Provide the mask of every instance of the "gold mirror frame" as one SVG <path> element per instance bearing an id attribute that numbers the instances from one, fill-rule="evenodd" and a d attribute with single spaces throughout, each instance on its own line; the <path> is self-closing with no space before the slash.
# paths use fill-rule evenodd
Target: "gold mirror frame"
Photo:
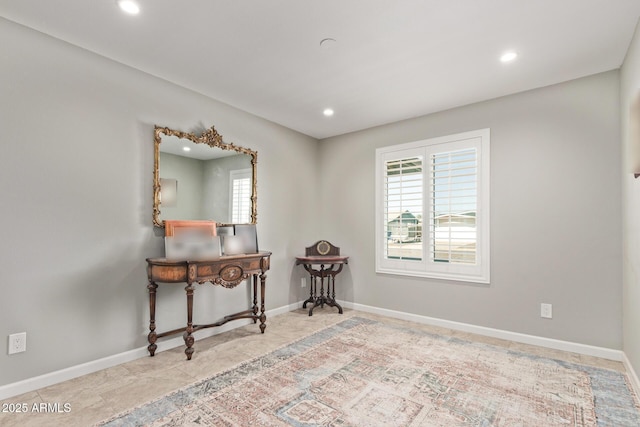
<path id="1" fill-rule="evenodd" d="M 160 221 L 160 194 L 159 157 L 162 135 L 187 139 L 196 144 L 205 144 L 212 148 L 218 148 L 237 152 L 237 153 L 251 156 L 252 183 L 251 196 L 251 224 L 257 224 L 257 151 L 255 151 L 229 143 L 225 143 L 221 135 L 217 132 L 213 126 L 207 130 L 200 136 L 190 133 L 174 130 L 166 127 L 154 126 L 154 182 L 153 191 L 154 195 L 153 208 L 153 224 L 157 227 L 164 227 L 164 220 Z"/>

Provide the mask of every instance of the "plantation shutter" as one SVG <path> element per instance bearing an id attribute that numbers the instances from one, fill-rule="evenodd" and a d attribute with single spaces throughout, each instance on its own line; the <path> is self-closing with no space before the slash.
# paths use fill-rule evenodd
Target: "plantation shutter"
<path id="1" fill-rule="evenodd" d="M 485 283 L 490 282 L 490 129 L 479 130 L 379 148 L 376 151 L 376 272 L 381 273 Z"/>
<path id="2" fill-rule="evenodd" d="M 423 191 L 423 164 L 422 157 L 410 157 L 391 160 L 386 162 L 384 182 L 384 216 L 385 232 L 387 237 L 386 244 L 386 257 L 396 259 L 419 260 L 423 258 L 421 241 L 422 237 Z"/>
<path id="3" fill-rule="evenodd" d="M 430 225 L 429 236 L 429 254 L 431 261 L 458 264 L 477 264 L 477 222 L 478 177 L 477 152 L 475 148 L 462 149 L 464 150 L 436 153 L 430 155 L 430 192 L 429 221 Z"/>
<path id="4" fill-rule="evenodd" d="M 248 177 L 246 172 L 234 174 L 232 170 L 231 189 L 231 200 L 232 208 L 231 217 L 233 223 L 250 223 L 251 193 L 251 180 L 249 175 Z"/>

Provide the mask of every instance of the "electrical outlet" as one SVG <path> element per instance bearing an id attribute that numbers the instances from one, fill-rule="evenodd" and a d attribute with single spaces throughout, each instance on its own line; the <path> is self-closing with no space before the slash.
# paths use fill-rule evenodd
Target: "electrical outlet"
<path id="1" fill-rule="evenodd" d="M 306 287 L 306 277 L 302 277 L 301 280 L 301 286 L 302 288 Z"/>
<path id="2" fill-rule="evenodd" d="M 541 314 L 540 314 L 542 318 L 546 318 L 551 319 L 552 317 L 552 304 L 550 304 L 542 303 L 541 306 Z"/>
<path id="3" fill-rule="evenodd" d="M 23 333 L 18 333 L 9 335 L 8 354 L 13 354 L 27 351 L 26 350 L 26 332 L 21 332 Z"/>

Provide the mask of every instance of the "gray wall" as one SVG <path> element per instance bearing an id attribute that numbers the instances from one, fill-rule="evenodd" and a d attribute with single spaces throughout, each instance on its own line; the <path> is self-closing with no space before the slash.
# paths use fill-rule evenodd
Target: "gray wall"
<path id="1" fill-rule="evenodd" d="M 320 150 L 320 169 L 323 201 L 321 213 L 324 237 L 352 256 L 347 274 L 343 276 L 338 297 L 361 304 L 510 331 L 616 349 L 622 349 L 621 289 L 621 213 L 618 72 L 613 71 L 594 76 L 321 141 Z M 374 270 L 374 160 L 375 148 L 488 127 L 491 129 L 491 282 L 490 286 L 376 274 Z M 540 318 L 540 306 L 543 302 L 553 304 L 553 320 Z"/>
<path id="2" fill-rule="evenodd" d="M 640 372 L 640 179 L 633 178 L 633 172 L 640 172 L 640 169 L 630 167 L 634 165 L 640 165 L 640 111 L 637 107 L 640 102 L 640 30 L 636 27 L 636 32 L 628 52 L 627 57 L 621 71 L 621 113 L 623 150 L 622 151 L 624 168 L 622 176 L 623 208 L 622 224 L 623 231 L 623 317 L 624 351 L 636 373 Z M 632 115 L 631 108 L 635 102 L 636 107 Z"/>
<path id="3" fill-rule="evenodd" d="M 163 254 L 163 241 L 152 226 L 153 124 L 186 131 L 214 126 L 227 141 L 258 150 L 258 235 L 261 247 L 274 253 L 268 280 L 267 309 L 271 309 L 302 300 L 298 270 L 293 264 L 294 255 L 316 238 L 316 232 L 307 225 L 317 223 L 315 195 L 305 190 L 317 186 L 317 141 L 218 102 L 0 18 L 0 41 L 0 61 L 0 185 L 2 237 L 0 241 L 0 337 L 4 342 L 9 333 L 27 331 L 27 352 L 8 356 L 4 346 L 0 352 L 0 386 L 147 345 L 148 321 L 145 258 Z M 204 285 L 196 290 L 195 321 L 217 320 L 233 310 L 246 307 L 244 287 L 229 290 Z M 158 304 L 162 309 L 159 328 L 172 328 L 185 324 L 184 286 L 161 285 Z"/>
<path id="4" fill-rule="evenodd" d="M 160 221 L 165 219 L 176 220 L 205 220 L 213 218 L 205 216 L 202 196 L 204 193 L 204 161 L 162 152 L 159 155 L 160 173 L 158 177 L 168 179 L 177 179 L 177 194 L 175 206 L 168 206 L 160 205 Z"/>

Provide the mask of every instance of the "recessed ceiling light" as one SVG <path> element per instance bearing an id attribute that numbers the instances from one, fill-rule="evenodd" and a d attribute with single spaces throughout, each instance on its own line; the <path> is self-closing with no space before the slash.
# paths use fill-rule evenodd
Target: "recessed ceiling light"
<path id="1" fill-rule="evenodd" d="M 334 110 L 330 108 L 326 108 L 323 112 L 324 116 L 329 117 L 334 115 Z"/>
<path id="2" fill-rule="evenodd" d="M 134 15 L 138 14 L 140 12 L 140 8 L 138 4 L 134 1 L 130 0 L 119 0 L 118 3 L 119 7 L 125 12 L 129 14 Z"/>
<path id="3" fill-rule="evenodd" d="M 504 63 L 510 62 L 514 60 L 518 57 L 518 54 L 514 51 L 510 51 L 503 53 L 504 54 L 500 57 L 500 61 Z"/>
<path id="4" fill-rule="evenodd" d="M 192 150 L 190 149 L 192 148 L 185 146 L 184 146 L 183 149 L 183 151 L 187 152 Z"/>

